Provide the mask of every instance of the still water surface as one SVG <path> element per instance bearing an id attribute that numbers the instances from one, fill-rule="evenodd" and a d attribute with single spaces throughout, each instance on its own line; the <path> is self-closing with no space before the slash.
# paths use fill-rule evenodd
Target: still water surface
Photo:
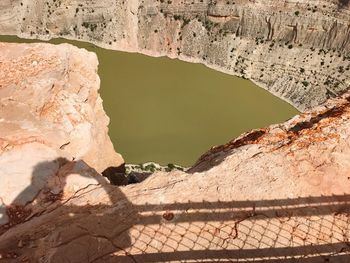
<path id="1" fill-rule="evenodd" d="M 199 156 L 212 146 L 225 143 L 246 131 L 276 123 L 282 122 L 298 113 L 295 108 L 249 81 L 212 70 L 200 64 L 194 64 L 166 58 L 154 58 L 139 54 L 128 53 L 102 49 L 88 43 L 58 39 L 49 42 L 55 44 L 67 42 L 79 47 L 84 48 L 97 53 L 99 61 L 99 73 L 101 80 L 101 92 L 104 108 L 111 120 L 109 128 L 109 133 L 117 151 L 122 154 L 127 163 L 141 163 L 149 161 L 154 161 L 163 164 L 174 163 L 185 166 L 193 164 Z M 39 42 L 32 40 L 26 40 L 15 37 L 5 36 L 0 36 L 0 41 L 15 42 Z"/>

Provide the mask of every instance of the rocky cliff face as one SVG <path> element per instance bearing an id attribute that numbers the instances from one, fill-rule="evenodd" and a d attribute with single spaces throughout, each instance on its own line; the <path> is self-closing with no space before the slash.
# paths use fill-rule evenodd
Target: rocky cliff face
<path id="1" fill-rule="evenodd" d="M 84 150 L 85 140 L 70 138 L 72 144 L 66 144 L 67 130 L 74 131 L 82 123 L 90 123 L 89 131 L 99 130 L 105 139 L 106 117 L 100 123 L 94 118 L 102 109 L 96 96 L 96 60 L 92 54 L 67 45 L 53 46 L 44 44 L 20 45 L 1 44 L 1 71 L 3 75 L 0 94 L 3 115 L 0 124 L 3 147 L 0 153 L 1 173 L 0 195 L 2 203 L 0 234 L 0 258 L 2 262 L 198 262 L 219 261 L 268 262 L 349 262 L 350 214 L 350 145 L 350 93 L 329 101 L 324 105 L 294 118 L 285 123 L 250 132 L 225 145 L 210 149 L 189 171 L 157 172 L 141 183 L 124 187 L 116 187 L 108 184 L 98 173 L 79 158 L 85 159 L 93 165 L 101 165 L 109 162 L 95 157 L 95 164 L 82 153 L 78 154 L 72 146 L 79 143 Z M 109 140 L 96 149 L 94 156 L 101 156 L 99 150 L 108 150 Z M 43 107 L 49 100 L 53 95 L 56 103 L 51 107 Z M 81 136 L 86 136 L 86 129 L 77 130 Z M 75 162 L 67 159 L 72 155 L 76 157 Z M 82 57 L 90 62 L 81 64 Z M 37 140 L 26 140 L 30 136 Z"/>
<path id="2" fill-rule="evenodd" d="M 86 0 L 80 1 L 25 1 L 1 1 L 0 34 L 16 34 L 21 37 L 48 39 L 55 37 L 62 37 L 79 40 L 89 41 L 106 48 L 144 53 L 154 56 L 167 56 L 193 62 L 203 63 L 212 68 L 231 74 L 251 79 L 260 86 L 291 103 L 302 111 L 312 108 L 347 90 L 349 86 L 350 66 L 350 53 L 349 0 L 307 0 L 291 1 L 269 0 L 200 0 L 186 1 L 174 0 L 90 1 Z"/>
<path id="3" fill-rule="evenodd" d="M 1 180 L 0 189 L 0 196 L 1 204 L 11 204 L 27 185 L 33 184 L 26 196 L 22 196 L 18 201 L 18 205 L 26 204 L 36 195 L 49 175 L 59 168 L 59 162 L 52 165 L 48 163 L 38 170 L 34 167 L 39 163 L 60 158 L 83 160 L 100 172 L 111 166 L 117 166 L 124 162 L 122 157 L 114 151 L 113 146 L 108 136 L 108 118 L 103 111 L 101 99 L 98 94 L 100 80 L 97 74 L 97 59 L 94 54 L 65 44 L 57 46 L 44 44 L 22 45 L 0 43 L 0 176 Z M 1 212 L 0 221 L 6 221 L 5 215 Z"/>

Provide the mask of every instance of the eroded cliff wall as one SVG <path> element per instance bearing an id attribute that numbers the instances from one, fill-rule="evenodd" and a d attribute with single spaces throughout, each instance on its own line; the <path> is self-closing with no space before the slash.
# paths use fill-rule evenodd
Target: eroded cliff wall
<path id="1" fill-rule="evenodd" d="M 323 103 L 329 98 L 340 94 L 349 88 L 350 64 L 350 51 L 349 2 L 344 0 L 317 1 L 313 0 L 284 1 L 276 0 L 172 0 L 114 1 L 110 0 L 98 1 L 67 1 L 59 0 L 42 1 L 18 0 L 14 1 L 2 1 L 0 17 L 0 33 L 17 35 L 21 37 L 47 39 L 58 37 L 89 41 L 106 48 L 144 53 L 154 56 L 167 56 L 188 61 L 204 63 L 208 66 L 221 71 L 251 79 L 257 84 L 289 102 L 302 111 Z"/>

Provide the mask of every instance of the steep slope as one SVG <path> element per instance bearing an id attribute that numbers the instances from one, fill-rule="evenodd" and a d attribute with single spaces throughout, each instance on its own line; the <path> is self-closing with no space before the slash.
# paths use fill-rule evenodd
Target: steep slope
<path id="1" fill-rule="evenodd" d="M 50 165 L 44 165 L 35 178 L 32 174 L 35 170 L 37 163 L 58 158 L 65 158 L 69 160 L 83 160 L 100 172 L 111 166 L 118 166 L 124 162 L 121 156 L 115 152 L 112 144 L 108 136 L 108 124 L 109 120 L 102 107 L 102 101 L 98 93 L 100 80 L 97 74 L 97 59 L 95 54 L 64 44 L 59 46 L 43 44 L 22 45 L 0 43 L 0 181 L 0 208 L 1 212 L 4 204 L 9 204 L 20 194 L 23 189 L 32 183 L 34 186 L 28 191 L 27 196 L 20 198 L 19 204 L 25 204 L 35 196 L 53 170 Z M 0 222 L 6 221 L 5 214 L 0 212 Z"/>

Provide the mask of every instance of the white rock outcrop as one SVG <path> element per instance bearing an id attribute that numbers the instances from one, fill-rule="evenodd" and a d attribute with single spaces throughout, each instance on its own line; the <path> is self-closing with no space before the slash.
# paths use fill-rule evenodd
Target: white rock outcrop
<path id="1" fill-rule="evenodd" d="M 116 153 L 108 136 L 108 127 L 109 119 L 105 114 L 98 92 L 100 82 L 97 72 L 98 61 L 95 54 L 66 44 L 57 46 L 45 44 L 10 44 L 0 43 L 0 181 L 0 197 L 3 207 L 14 202 L 19 205 L 24 205 L 32 200 L 46 183 L 48 177 L 56 172 L 60 163 L 46 163 L 63 157 L 68 160 L 82 160 L 100 172 L 109 167 L 122 165 L 123 161 L 122 157 Z M 7 221 L 6 213 L 0 211 L 0 222 Z M 32 185 L 20 199 L 16 197 L 30 185 Z M 36 166 L 40 163 L 44 163 L 40 169 Z"/>

